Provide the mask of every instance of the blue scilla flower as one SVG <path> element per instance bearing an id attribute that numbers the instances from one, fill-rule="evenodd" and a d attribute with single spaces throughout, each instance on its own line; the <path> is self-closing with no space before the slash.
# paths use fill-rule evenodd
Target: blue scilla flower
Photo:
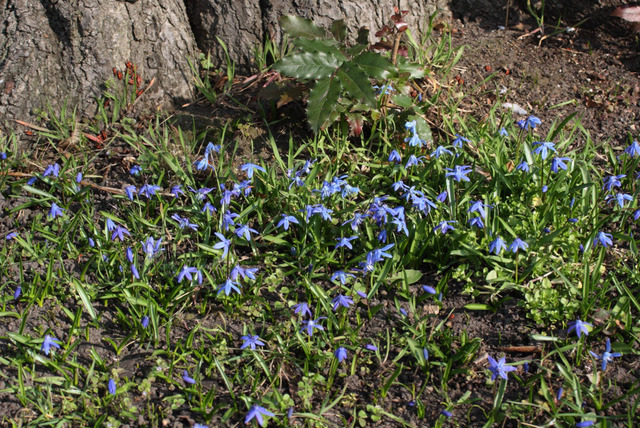
<path id="1" fill-rule="evenodd" d="M 629 147 L 626 148 L 624 152 L 628 155 L 632 157 L 635 157 L 640 156 L 640 144 L 635 140 L 634 140 Z"/>
<path id="2" fill-rule="evenodd" d="M 422 148 L 424 144 L 426 144 L 425 140 L 421 139 L 418 135 L 418 134 L 414 132 L 412 136 L 405 139 L 405 142 L 408 142 L 411 147 L 416 147 Z"/>
<path id="3" fill-rule="evenodd" d="M 608 203 L 616 201 L 620 208 L 623 208 L 625 204 L 625 200 L 629 202 L 633 201 L 633 197 L 629 194 L 624 194 L 619 192 L 614 195 L 607 195 L 605 199 L 605 201 Z"/>
<path id="4" fill-rule="evenodd" d="M 246 335 L 241 337 L 242 341 L 243 339 L 243 343 L 240 348 L 240 349 L 244 349 L 248 347 L 252 350 L 256 350 L 256 346 L 264 346 L 265 344 L 259 337 L 258 335 Z"/>
<path id="5" fill-rule="evenodd" d="M 621 181 L 619 180 L 626 177 L 625 173 L 620 175 L 610 176 L 603 177 L 603 185 L 602 190 L 605 191 L 611 191 L 616 187 L 621 187 Z"/>
<path id="6" fill-rule="evenodd" d="M 596 235 L 594 239 L 594 246 L 602 245 L 605 248 L 613 244 L 612 237 L 612 235 L 608 233 L 602 232 L 604 231 L 599 231 Z"/>
<path id="7" fill-rule="evenodd" d="M 445 146 L 438 146 L 430 155 L 431 157 L 435 157 L 437 159 L 443 155 L 445 154 L 452 155 L 452 152 L 444 147 Z"/>
<path id="8" fill-rule="evenodd" d="M 461 181 L 465 181 L 469 182 L 471 180 L 467 176 L 472 170 L 470 166 L 462 166 L 456 165 L 453 169 L 449 168 L 445 168 L 445 170 L 450 171 L 445 174 L 446 177 L 451 177 L 457 182 Z"/>
<path id="9" fill-rule="evenodd" d="M 498 376 L 505 380 L 508 379 L 508 372 L 515 371 L 516 367 L 506 365 L 505 357 L 503 357 L 498 361 L 497 361 L 489 355 L 488 360 L 490 365 L 489 369 L 492 373 L 491 381 L 494 381 Z"/>
<path id="10" fill-rule="evenodd" d="M 612 361 L 616 357 L 620 357 L 622 354 L 618 352 L 611 352 L 611 347 L 610 340 L 611 339 L 607 338 L 606 343 L 606 348 L 601 357 L 590 350 L 589 352 L 594 358 L 602 360 L 602 370 L 605 371 L 608 363 Z"/>
<path id="11" fill-rule="evenodd" d="M 456 137 L 452 142 L 452 144 L 454 148 L 461 148 L 463 147 L 463 143 L 468 143 L 472 141 L 458 134 L 455 134 L 455 138 Z"/>
<path id="12" fill-rule="evenodd" d="M 489 252 L 492 253 L 492 251 L 495 255 L 499 255 L 503 250 L 506 250 L 507 246 L 505 241 L 499 236 L 498 236 L 490 243 L 489 248 Z"/>
<path id="13" fill-rule="evenodd" d="M 556 152 L 555 145 L 554 143 L 550 142 L 533 142 L 534 146 L 536 146 L 533 151 L 534 154 L 540 155 L 540 157 L 544 160 L 547 158 L 550 151 Z"/>
<path id="14" fill-rule="evenodd" d="M 527 162 L 523 160 L 516 166 L 516 169 L 525 172 L 530 172 L 530 168 Z"/>
<path id="15" fill-rule="evenodd" d="M 539 125 L 541 124 L 541 120 L 538 118 L 532 115 L 531 115 L 525 119 L 516 122 L 517 126 L 524 130 L 534 129 Z"/>
<path id="16" fill-rule="evenodd" d="M 579 340 L 583 333 L 586 337 L 589 333 L 589 328 L 592 327 L 592 324 L 584 322 L 579 319 L 569 323 L 569 327 L 566 334 L 569 334 L 574 331 Z"/>
<path id="17" fill-rule="evenodd" d="M 514 253 L 517 253 L 520 249 L 524 251 L 528 248 L 528 244 L 522 240 L 520 238 L 516 237 L 509 247 L 508 250 Z"/>
<path id="18" fill-rule="evenodd" d="M 274 414 L 263 407 L 257 405 L 253 405 L 250 409 L 245 418 L 245 424 L 249 424 L 254 418 L 260 426 L 264 426 L 264 416 L 268 416 L 272 417 L 276 415 Z"/>
<path id="19" fill-rule="evenodd" d="M 402 158 L 400 154 L 396 150 L 392 150 L 392 151 L 389 156 L 388 161 L 391 162 L 400 163 L 402 160 Z"/>

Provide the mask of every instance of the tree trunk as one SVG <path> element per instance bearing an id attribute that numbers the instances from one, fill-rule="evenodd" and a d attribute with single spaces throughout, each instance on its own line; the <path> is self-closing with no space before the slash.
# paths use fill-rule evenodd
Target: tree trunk
<path id="1" fill-rule="evenodd" d="M 321 27 L 328 28 L 334 20 L 344 19 L 352 35 L 357 35 L 357 30 L 361 27 L 368 27 L 371 31 L 370 41 L 374 41 L 374 33 L 389 21 L 395 6 L 399 4 L 401 10 L 406 10 L 410 13 L 405 17 L 410 29 L 414 35 L 418 35 L 427 28 L 429 17 L 437 10 L 441 11 L 441 18 L 450 20 L 449 0 L 353 0 L 349 1 L 337 0 L 242 0 L 238 1 L 200 0 L 185 0 L 189 17 L 199 48 L 204 52 L 209 52 L 218 63 L 225 63 L 225 54 L 216 39 L 216 35 L 221 38 L 228 48 L 230 58 L 244 68 L 252 64 L 254 49 L 257 43 L 262 43 L 267 35 L 279 43 L 281 35 L 279 18 L 284 15 L 291 14 L 311 19 Z"/>
<path id="2" fill-rule="evenodd" d="M 180 0 L 129 1 L 99 0 L 5 0 L 0 23 L 0 118 L 30 120 L 35 109 L 42 109 L 50 105 L 58 112 L 65 100 L 70 108 L 78 106 L 78 114 L 95 114 L 95 98 L 99 96 L 114 67 L 123 70 L 125 61 L 131 61 L 146 83 L 155 77 L 155 82 L 141 101 L 154 108 L 172 106 L 193 98 L 193 79 L 186 59 L 196 55 L 196 44 L 189 26 L 184 3 Z"/>
<path id="3" fill-rule="evenodd" d="M 216 36 L 226 44 L 231 59 L 245 70 L 251 66 L 254 48 L 269 35 L 279 41 L 280 34 L 279 17 L 285 14 L 296 14 L 312 19 L 326 28 L 336 19 L 345 19 L 353 34 L 363 25 L 374 31 L 388 22 L 397 1 L 391 0 L 152 0 L 4 0 L 0 14 L 0 117 L 5 128 L 16 129 L 12 119 L 32 121 L 36 110 L 50 107 L 57 112 L 65 101 L 69 109 L 77 107 L 78 115 L 93 116 L 96 110 L 96 100 L 104 89 L 104 83 L 113 76 L 112 69 L 124 70 L 125 61 L 132 61 L 146 84 L 155 77 L 155 83 L 136 104 L 153 109 L 175 107 L 194 98 L 193 81 L 187 59 L 194 60 L 199 50 L 213 53 L 214 62 L 224 67 L 227 62 Z M 416 34 L 425 29 L 430 15 L 438 8 L 444 9 L 444 18 L 451 16 L 446 7 L 448 0 L 400 0 L 400 8 L 410 11 L 406 18 L 410 29 Z"/>

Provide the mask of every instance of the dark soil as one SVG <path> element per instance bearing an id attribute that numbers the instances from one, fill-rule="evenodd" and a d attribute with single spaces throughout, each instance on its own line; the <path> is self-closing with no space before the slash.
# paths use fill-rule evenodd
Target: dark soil
<path id="1" fill-rule="evenodd" d="M 465 46 L 465 53 L 456 70 L 460 79 L 453 81 L 465 95 L 461 108 L 482 119 L 496 102 L 516 103 L 543 121 L 540 134 L 542 140 L 551 125 L 576 111 L 594 143 L 606 142 L 619 148 L 639 134 L 637 119 L 640 114 L 640 61 L 638 38 L 626 25 L 615 18 L 594 14 L 591 20 L 573 30 L 551 35 L 553 29 L 547 28 L 547 38 L 541 41 L 539 34 L 525 35 L 536 28 L 527 16 L 513 9 L 509 29 L 498 29 L 504 22 L 504 16 L 460 16 L 453 24 L 455 45 Z M 479 359 L 461 363 L 457 368 L 469 369 L 453 377 L 448 386 L 448 395 L 455 401 L 469 390 L 476 402 L 456 407 L 453 418 L 461 426 L 482 426 L 492 404 L 493 390 L 487 386 L 486 356 L 506 354 L 510 361 L 539 360 L 540 352 L 546 352 L 545 344 L 531 342 L 530 334 L 535 333 L 515 295 L 495 312 L 465 310 L 464 306 L 475 301 L 469 296 L 451 289 L 441 308 L 427 305 L 420 310 L 434 312 L 433 326 L 444 320 L 458 335 L 465 331 L 469 338 L 480 340 Z M 420 398 L 426 407 L 426 420 L 418 419 L 413 399 L 406 389 L 393 386 L 382 402 L 374 403 L 377 389 L 368 387 L 389 377 L 394 370 L 391 362 L 399 351 L 391 349 L 386 364 L 378 364 L 363 355 L 360 376 L 338 377 L 334 389 L 345 390 L 345 397 L 353 396 L 354 403 L 360 408 L 375 403 L 414 426 L 425 426 L 424 421 L 435 421 L 443 407 L 438 374 L 426 380 L 422 372 L 403 372 L 397 380 L 406 385 L 414 384 L 419 390 L 425 380 L 431 383 Z M 89 338 L 77 348 L 79 362 L 88 366 L 92 348 L 108 365 L 119 359 L 120 377 L 137 382 L 158 369 L 151 354 L 154 348 L 144 344 L 130 344 L 117 357 L 104 338 L 111 338 L 117 342 L 126 336 L 118 321 L 116 301 L 96 309 L 102 314 L 100 327 L 91 326 Z M 163 382 L 157 382 L 151 390 L 150 399 L 163 416 L 163 421 L 148 421 L 141 417 L 135 424 L 150 426 L 188 426 L 201 421 L 184 406 L 173 410 L 162 398 L 175 393 Z M 43 326 L 51 327 L 57 337 L 65 337 L 72 321 L 59 308 L 60 302 L 46 301 L 42 307 L 32 307 L 23 333 L 35 337 Z M 371 306 L 381 303 L 385 306 L 361 333 L 369 337 L 382 337 L 388 332 L 402 331 L 402 319 L 393 304 L 381 301 L 370 302 Z M 203 317 L 195 312 L 184 312 L 171 328 L 170 343 L 183 338 L 197 326 L 215 329 L 221 322 L 217 310 L 213 309 Z M 622 356 L 606 374 L 622 389 L 637 382 L 637 363 L 632 356 Z M 0 393 L 3 420 L 14 418 L 28 422 L 33 416 L 13 397 Z M 108 177 L 98 184 L 121 188 L 130 164 L 119 160 L 110 171 L 97 167 L 97 172 Z M 0 221 L 0 237 L 16 228 L 16 223 L 25 225 L 33 213 L 27 210 L 11 221 Z M 352 409 L 337 406 L 324 416 L 335 426 L 341 426 L 341 417 L 348 419 Z M 516 382 L 510 382 L 505 400 L 520 400 L 527 396 L 529 389 Z M 19 330 L 19 320 L 4 317 L 0 321 L 0 337 Z M 296 368 L 289 368 L 290 388 L 293 397 L 300 375 Z M 22 202 L 18 199 L 8 200 L 0 197 L 0 207 L 5 213 Z M 540 368 L 533 363 L 529 373 L 524 373 L 521 365 L 515 374 L 525 380 L 539 372 Z M 237 338 L 240 329 L 231 316 L 225 328 Z M 46 267 L 25 265 L 27 277 Z M 395 422 L 384 416 L 378 426 L 396 426 Z M 226 391 L 225 387 L 210 381 L 206 388 Z M 607 410 L 611 414 L 625 410 L 622 403 Z M 7 353 L 7 343 L 4 339 L 0 343 L 0 355 Z M 98 209 L 109 209 L 108 194 Z M 221 420 L 215 418 L 209 426 L 222 426 Z M 231 397 L 220 396 L 220 402 L 231 402 Z M 88 319 L 82 319 L 80 329 L 90 324 Z M 161 348 L 173 346 L 162 339 Z M 140 408 L 148 398 L 140 395 Z M 106 164 L 115 164 L 111 158 L 102 161 Z M 15 378 L 16 373 L 3 373 L 10 378 Z M 450 352 L 455 353 L 459 344 L 454 344 Z M 565 332 L 548 332 L 562 337 Z M 4 389 L 4 380 L 0 380 L 0 390 Z M 354 310 L 366 311 L 362 305 Z M 548 380 L 554 390 L 558 386 Z"/>

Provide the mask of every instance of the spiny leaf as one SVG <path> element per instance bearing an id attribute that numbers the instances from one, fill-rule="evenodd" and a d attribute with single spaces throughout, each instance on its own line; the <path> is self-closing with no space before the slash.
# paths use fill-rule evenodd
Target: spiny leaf
<path id="1" fill-rule="evenodd" d="M 306 52 L 304 53 L 291 55 L 281 59 L 273 65 L 273 69 L 285 75 L 297 78 L 312 79 L 319 79 L 331 76 L 335 71 L 344 61 L 332 54 L 320 53 L 310 53 Z"/>
<path id="2" fill-rule="evenodd" d="M 280 18 L 280 23 L 282 28 L 287 34 L 293 38 L 301 37 L 310 38 L 324 38 L 326 33 L 325 30 L 314 24 L 311 20 L 297 16 L 289 15 L 285 15 Z"/>
<path id="3" fill-rule="evenodd" d="M 346 40 L 347 34 L 347 27 L 344 21 L 345 20 L 337 20 L 332 23 L 331 27 L 331 31 L 337 41 L 343 42 Z"/>
<path id="4" fill-rule="evenodd" d="M 393 64 L 385 58 L 375 52 L 367 51 L 353 58 L 351 62 L 357 65 L 370 77 L 382 80 L 386 79 L 390 76 L 392 71 L 394 68 Z"/>
<path id="5" fill-rule="evenodd" d="M 334 40 L 322 39 L 317 39 L 311 40 L 303 38 L 293 40 L 293 44 L 303 52 L 311 53 L 315 52 L 320 54 L 320 52 L 332 55 L 342 60 L 346 60 L 346 57 L 340 51 L 338 47 L 338 43 Z"/>
<path id="6" fill-rule="evenodd" d="M 351 98 L 355 100 L 362 101 L 368 106 L 372 108 L 376 108 L 376 99 L 374 90 L 370 81 L 366 74 L 356 66 L 349 63 L 345 63 L 337 70 L 337 75 L 345 89 Z"/>
<path id="7" fill-rule="evenodd" d="M 318 132 L 326 123 L 335 109 L 341 89 L 341 84 L 339 79 L 335 78 L 325 78 L 318 81 L 310 93 L 308 100 L 307 114 L 308 120 L 314 132 Z"/>

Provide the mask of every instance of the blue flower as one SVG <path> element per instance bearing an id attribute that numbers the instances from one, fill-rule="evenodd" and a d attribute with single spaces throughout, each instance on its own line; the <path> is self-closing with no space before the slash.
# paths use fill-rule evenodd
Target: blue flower
<path id="1" fill-rule="evenodd" d="M 533 115 L 532 115 L 527 118 L 516 122 L 516 125 L 522 129 L 525 130 L 531 129 L 535 129 L 537 125 L 541 125 L 541 120 Z"/>
<path id="2" fill-rule="evenodd" d="M 476 227 L 480 229 L 483 229 L 484 227 L 483 220 L 482 222 L 482 217 L 476 216 L 478 217 L 473 217 L 468 220 L 469 225 L 472 227 Z"/>
<path id="3" fill-rule="evenodd" d="M 254 417 L 260 426 L 263 426 L 264 422 L 263 416 L 268 416 L 272 417 L 275 416 L 274 414 L 263 407 L 257 405 L 253 405 L 250 409 L 245 418 L 244 424 L 248 424 Z"/>
<path id="4" fill-rule="evenodd" d="M 625 201 L 629 201 L 629 202 L 633 201 L 633 197 L 631 195 L 618 192 L 614 195 L 607 195 L 605 199 L 606 202 L 609 203 L 613 201 L 617 202 L 621 209 L 624 207 Z"/>
<path id="5" fill-rule="evenodd" d="M 333 306 L 333 310 L 335 311 L 341 306 L 342 306 L 349 309 L 350 305 L 354 303 L 352 299 L 348 296 L 342 295 L 337 295 L 332 301 Z"/>
<path id="6" fill-rule="evenodd" d="M 125 193 L 127 196 L 129 200 L 133 201 L 134 197 L 134 195 L 137 191 L 136 187 L 134 185 L 130 185 L 125 187 Z"/>
<path id="7" fill-rule="evenodd" d="M 50 352 L 51 347 L 58 348 L 59 350 L 60 346 L 59 343 L 61 342 L 57 339 L 48 335 L 45 335 L 41 348 L 41 349 L 47 356 L 51 353 Z"/>
<path id="8" fill-rule="evenodd" d="M 369 217 L 369 215 L 367 214 L 362 214 L 355 212 L 353 218 L 342 223 L 343 226 L 349 223 L 351 227 L 354 232 L 358 229 L 359 226 L 363 223 L 365 218 Z"/>
<path id="9" fill-rule="evenodd" d="M 449 150 L 447 149 L 443 146 L 438 146 L 430 155 L 431 157 L 435 157 L 437 159 L 441 156 L 445 154 L 452 155 L 453 153 Z"/>
<path id="10" fill-rule="evenodd" d="M 177 222 L 178 222 L 180 228 L 183 229 L 187 227 L 191 228 L 193 230 L 197 230 L 199 226 L 195 223 L 191 223 L 189 219 L 185 217 L 185 218 L 180 217 L 177 213 L 171 216 L 171 218 Z"/>
<path id="11" fill-rule="evenodd" d="M 5 240 L 11 240 L 18 236 L 18 233 L 16 232 L 10 232 L 5 236 Z"/>
<path id="12" fill-rule="evenodd" d="M 350 273 L 345 273 L 344 271 L 340 270 L 338 271 L 337 271 L 331 276 L 331 280 L 334 281 L 339 280 L 342 285 L 345 285 L 349 277 L 351 277 L 355 278 L 355 275 Z"/>
<path id="13" fill-rule="evenodd" d="M 130 265 L 130 269 L 132 274 L 136 279 L 140 279 L 140 276 L 138 271 L 135 265 L 133 263 Z"/>
<path id="14" fill-rule="evenodd" d="M 180 271 L 177 276 L 178 283 L 181 283 L 184 278 L 186 278 L 190 281 L 194 280 L 194 275 L 197 280 L 199 284 L 202 284 L 203 278 L 201 271 L 194 267 L 191 267 L 184 265 Z"/>
<path id="15" fill-rule="evenodd" d="M 149 317 L 145 315 L 141 319 L 141 323 L 142 327 L 146 329 L 148 326 L 150 319 Z"/>
<path id="16" fill-rule="evenodd" d="M 499 255 L 501 252 L 507 248 L 506 243 L 501 237 L 497 236 L 496 239 L 491 242 L 489 246 L 489 253 L 493 252 L 495 255 Z"/>
<path id="17" fill-rule="evenodd" d="M 159 186 L 155 185 L 144 184 L 140 189 L 138 193 L 138 195 L 143 195 L 148 199 L 149 199 L 157 193 L 155 192 L 163 189 Z"/>
<path id="18" fill-rule="evenodd" d="M 415 165 L 418 165 L 422 163 L 422 159 L 424 159 L 424 156 L 416 157 L 414 154 L 410 155 L 409 159 L 406 164 L 405 167 L 407 169 Z"/>
<path id="19" fill-rule="evenodd" d="M 481 217 L 486 218 L 487 214 L 485 210 L 485 208 L 493 208 L 493 206 L 489 204 L 485 204 L 481 201 L 476 201 L 474 202 L 469 202 L 471 203 L 471 207 L 469 208 L 467 212 L 477 212 Z"/>
<path id="20" fill-rule="evenodd" d="M 529 172 L 530 170 L 528 163 L 526 161 L 522 160 L 516 167 L 516 169 L 525 172 Z"/>
<path id="21" fill-rule="evenodd" d="M 425 140 L 421 139 L 418 135 L 415 131 L 411 137 L 407 137 L 404 141 L 410 143 L 408 144 L 412 147 L 418 146 L 416 147 L 422 148 L 423 145 L 426 144 Z"/>
<path id="22" fill-rule="evenodd" d="M 18 300 L 22 292 L 22 288 L 19 286 L 17 286 L 14 292 L 14 296 L 13 294 L 14 300 Z"/>
<path id="23" fill-rule="evenodd" d="M 225 291 L 223 292 L 228 296 L 233 292 L 231 291 L 236 291 L 239 295 L 241 292 L 239 288 L 240 284 L 234 281 L 230 278 L 227 278 L 225 282 L 219 286 L 219 287 L 217 291 L 218 296 L 221 292 Z"/>
<path id="24" fill-rule="evenodd" d="M 593 421 L 582 421 L 584 422 L 580 422 L 575 425 L 576 428 L 584 428 L 591 427 L 595 425 L 595 422 Z"/>
<path id="25" fill-rule="evenodd" d="M 213 248 L 216 249 L 223 249 L 223 253 L 221 257 L 224 258 L 227 256 L 228 251 L 231 244 L 231 240 L 225 238 L 225 236 L 217 232 L 215 232 L 215 234 L 221 241 L 215 244 Z"/>
<path id="26" fill-rule="evenodd" d="M 525 250 L 528 248 L 528 244 L 522 240 L 520 238 L 516 237 L 509 247 L 508 250 L 514 253 L 517 253 L 519 249 Z"/>
<path id="27" fill-rule="evenodd" d="M 396 90 L 390 85 L 392 84 L 386 84 L 381 87 L 374 85 L 372 88 L 376 90 L 376 94 L 379 95 L 383 94 L 386 95 L 390 95 L 392 91 L 393 92 Z"/>
<path id="28" fill-rule="evenodd" d="M 418 121 L 414 120 L 405 123 L 405 129 L 413 133 L 416 133 L 416 128 L 417 122 Z"/>
<path id="29" fill-rule="evenodd" d="M 506 129 L 503 126 L 499 131 L 499 135 L 504 137 L 508 137 L 508 133 Z"/>
<path id="30" fill-rule="evenodd" d="M 60 165 L 56 163 L 48 166 L 43 173 L 43 177 L 45 177 L 49 175 L 53 175 L 55 177 L 59 177 Z"/>
<path id="31" fill-rule="evenodd" d="M 578 320 L 569 323 L 569 329 L 567 330 L 567 334 L 570 334 L 574 330 L 576 334 L 579 339 L 580 339 L 582 334 L 587 335 L 589 334 L 589 327 L 592 327 L 592 324 L 584 322 L 579 319 L 576 319 Z"/>
<path id="32" fill-rule="evenodd" d="M 472 141 L 458 134 L 455 134 L 455 138 L 452 143 L 453 147 L 458 148 L 462 148 L 464 142 L 468 143 Z"/>
<path id="33" fill-rule="evenodd" d="M 308 320 L 302 321 L 303 326 L 300 331 L 306 330 L 309 336 L 312 337 L 314 329 L 318 329 L 319 330 L 324 331 L 324 327 L 318 322 L 322 319 L 326 319 L 326 317 L 319 317 L 318 319 L 314 320 Z"/>
<path id="34" fill-rule="evenodd" d="M 262 167 L 258 165 L 251 163 L 247 163 L 240 166 L 241 170 L 246 173 L 248 179 L 252 179 L 255 170 L 263 172 L 267 171 Z"/>
<path id="35" fill-rule="evenodd" d="M 148 237 L 146 241 L 141 241 L 142 247 L 143 252 L 147 255 L 147 258 L 152 258 L 156 256 L 162 250 L 161 246 L 162 240 L 160 237 L 157 241 L 152 237 Z"/>
<path id="36" fill-rule="evenodd" d="M 120 241 L 124 241 L 124 235 L 130 235 L 129 231 L 125 228 L 119 225 L 117 225 L 113 231 L 111 238 L 112 241 L 115 241 L 116 238 L 120 239 Z"/>
<path id="37" fill-rule="evenodd" d="M 618 352 L 611 352 L 611 347 L 610 340 L 611 339 L 607 338 L 606 343 L 606 349 L 601 356 L 598 355 L 591 351 L 589 351 L 592 356 L 597 359 L 602 359 L 602 370 L 605 371 L 608 363 L 612 361 L 616 357 L 620 357 L 622 354 Z"/>
<path id="38" fill-rule="evenodd" d="M 633 157 L 640 156 L 640 144 L 635 140 L 634 140 L 631 145 L 624 150 L 624 152 L 628 155 Z"/>
<path id="39" fill-rule="evenodd" d="M 229 230 L 230 226 L 235 226 L 235 223 L 233 219 L 239 217 L 239 214 L 235 213 L 233 213 L 226 211 L 228 212 L 224 212 L 223 217 L 223 222 L 222 226 L 226 232 L 227 231 Z"/>
<path id="40" fill-rule="evenodd" d="M 440 414 L 441 413 L 444 416 L 448 418 L 450 418 L 454 415 L 452 413 L 447 410 L 441 410 Z"/>
<path id="41" fill-rule="evenodd" d="M 351 243 L 351 241 L 356 239 L 359 237 L 357 236 L 351 236 L 353 237 L 345 238 L 337 238 L 338 242 L 335 247 L 335 249 L 341 248 L 342 247 L 346 247 L 349 249 L 353 249 L 353 247 Z"/>
<path id="42" fill-rule="evenodd" d="M 379 348 L 372 344 L 367 344 L 366 346 L 365 344 L 365 349 L 369 350 L 370 351 L 377 351 L 378 349 Z"/>
<path id="43" fill-rule="evenodd" d="M 189 376 L 189 374 L 187 370 L 184 370 L 183 373 L 182 378 L 185 383 L 190 384 L 194 384 L 196 383 L 195 379 Z"/>
<path id="44" fill-rule="evenodd" d="M 117 388 L 114 379 L 110 378 L 108 382 L 108 392 L 112 395 L 116 395 Z"/>
<path id="45" fill-rule="evenodd" d="M 563 162 L 570 161 L 571 161 L 571 159 L 567 157 L 554 157 L 551 164 L 551 170 L 552 172 L 557 173 L 559 169 L 566 170 L 567 170 L 567 165 Z"/>
<path id="46" fill-rule="evenodd" d="M 58 216 L 63 216 L 64 214 L 64 209 L 61 208 L 54 203 L 52 203 L 49 213 L 49 216 L 53 219 L 54 219 Z"/>
<path id="47" fill-rule="evenodd" d="M 606 191 L 610 191 L 615 187 L 620 187 L 621 183 L 620 179 L 626 177 L 625 173 L 620 175 L 612 176 L 608 176 L 604 178 L 603 179 L 603 186 L 602 190 Z"/>
<path id="48" fill-rule="evenodd" d="M 443 233 L 441 234 L 445 234 L 450 230 L 455 230 L 455 228 L 448 223 L 456 223 L 456 221 L 451 220 L 447 221 L 442 221 L 432 229 L 435 232 L 439 230 Z"/>
<path id="49" fill-rule="evenodd" d="M 446 177 L 453 177 L 454 180 L 459 182 L 463 180 L 469 182 L 470 180 L 466 175 L 470 173 L 472 170 L 470 166 L 460 166 L 456 165 L 454 169 L 448 168 L 444 169 L 451 172 L 445 174 Z"/>
<path id="50" fill-rule="evenodd" d="M 173 194 L 174 198 L 178 198 L 180 195 L 185 193 L 181 185 L 174 185 L 171 189 L 171 193 Z"/>
<path id="51" fill-rule="evenodd" d="M 209 215 L 213 215 L 217 210 L 211 203 L 207 201 L 203 207 L 201 211 L 201 212 L 205 213 L 205 212 L 209 214 Z"/>
<path id="52" fill-rule="evenodd" d="M 402 158 L 400 154 L 396 150 L 392 150 L 392 151 L 389 156 L 388 161 L 391 162 L 400 163 L 402 160 Z"/>
<path id="53" fill-rule="evenodd" d="M 426 285 L 423 285 L 422 288 L 426 293 L 434 295 L 438 292 L 436 290 L 434 287 Z"/>
<path id="54" fill-rule="evenodd" d="M 347 351 L 344 347 L 340 347 L 335 351 L 334 355 L 337 360 L 341 363 L 343 361 L 347 358 Z"/>
<path id="55" fill-rule="evenodd" d="M 266 344 L 265 343 L 261 341 L 258 335 L 246 335 L 241 337 L 242 341 L 243 339 L 243 343 L 240 348 L 240 349 L 244 349 L 248 347 L 252 350 L 256 350 L 256 346 L 263 346 Z"/>
<path id="56" fill-rule="evenodd" d="M 444 203 L 446 200 L 448 196 L 448 195 L 447 191 L 443 191 L 442 193 L 438 194 L 436 198 L 439 202 Z"/>
<path id="57" fill-rule="evenodd" d="M 596 235 L 594 239 L 594 246 L 598 247 L 598 244 L 602 245 L 605 248 L 609 247 L 608 246 L 613 244 L 612 239 L 612 235 L 601 231 L 599 231 Z"/>
<path id="58" fill-rule="evenodd" d="M 309 307 L 307 302 L 302 302 L 294 305 L 291 307 L 294 309 L 294 313 L 298 314 L 298 313 L 302 315 L 303 317 L 306 313 L 309 317 L 312 317 L 312 313 Z"/>
<path id="59" fill-rule="evenodd" d="M 251 239 L 251 233 L 258 233 L 257 230 L 251 228 L 247 225 L 243 225 L 239 223 L 238 223 L 234 232 L 238 237 L 243 237 L 248 241 L 252 240 Z"/>
<path id="60" fill-rule="evenodd" d="M 536 147 L 537 146 L 533 151 L 534 154 L 540 155 L 543 160 L 544 160 L 548 157 L 549 151 L 550 151 L 556 152 L 555 145 L 555 144 L 551 142 L 535 142 L 533 143 Z"/>
<path id="61" fill-rule="evenodd" d="M 205 152 L 205 156 L 207 156 L 211 154 L 213 152 L 220 153 L 221 147 L 221 145 L 215 145 L 211 142 L 209 142 L 206 147 Z"/>
<path id="62" fill-rule="evenodd" d="M 505 365 L 505 357 L 503 357 L 498 361 L 497 361 L 489 355 L 488 360 L 490 365 L 488 369 L 492 372 L 492 376 L 491 380 L 493 381 L 499 376 L 504 379 L 508 379 L 508 372 L 515 371 L 517 367 L 509 366 Z"/>
<path id="63" fill-rule="evenodd" d="M 142 172 L 142 168 L 138 165 L 134 165 L 129 171 L 131 175 L 137 175 L 141 173 Z"/>
<path id="64" fill-rule="evenodd" d="M 194 162 L 195 167 L 196 165 L 196 170 L 200 171 L 205 170 L 209 167 L 211 167 L 213 170 L 213 166 L 209 164 L 208 158 L 206 156 L 201 159 L 201 160 Z"/>

